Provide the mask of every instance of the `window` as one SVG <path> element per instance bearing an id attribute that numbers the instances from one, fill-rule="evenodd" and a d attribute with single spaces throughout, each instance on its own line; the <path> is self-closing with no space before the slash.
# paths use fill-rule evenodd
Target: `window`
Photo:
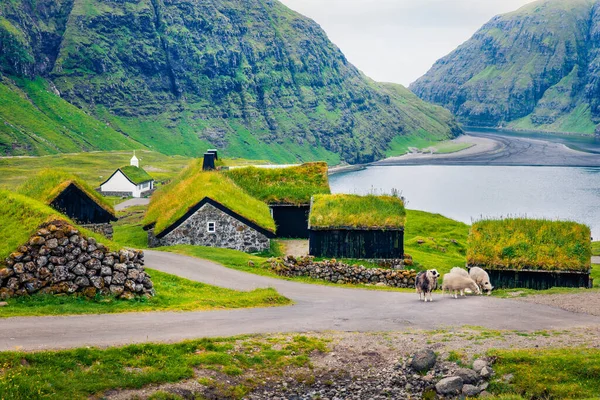
<path id="1" fill-rule="evenodd" d="M 214 222 L 208 222 L 207 225 L 207 232 L 212 233 L 216 232 L 216 223 Z"/>

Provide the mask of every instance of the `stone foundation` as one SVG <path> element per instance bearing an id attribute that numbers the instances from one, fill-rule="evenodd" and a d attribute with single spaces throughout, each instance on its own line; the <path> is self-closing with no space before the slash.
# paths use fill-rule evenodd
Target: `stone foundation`
<path id="1" fill-rule="evenodd" d="M 176 228 L 161 238 L 155 237 L 153 228 L 148 231 L 148 239 L 149 247 L 155 247 L 181 245 L 192 245 L 225 248 L 252 253 L 264 251 L 270 249 L 270 241 L 268 237 L 230 215 L 207 203 Z M 215 222 L 215 232 L 207 232 L 207 222 Z"/>
<path id="2" fill-rule="evenodd" d="M 120 197 L 125 198 L 134 196 L 132 192 L 102 192 L 100 188 L 98 188 L 95 190 L 104 196 L 109 197 Z"/>
<path id="3" fill-rule="evenodd" d="M 55 221 L 41 227 L 36 235 L 32 236 L 27 244 L 21 246 L 5 260 L 4 267 L 0 264 L 0 299 L 4 299 L 37 293 L 46 294 L 74 294 L 79 293 L 91 298 L 97 295 L 114 296 L 126 299 L 131 299 L 138 295 L 150 296 L 154 294 L 153 284 L 150 277 L 144 271 L 143 251 L 124 250 L 112 252 L 93 238 L 85 238 L 77 229 L 63 221 Z"/>
<path id="4" fill-rule="evenodd" d="M 315 262 L 313 257 L 306 257 L 296 258 L 292 256 L 287 256 L 283 258 L 269 259 L 270 268 L 279 275 L 287 277 L 302 276 L 310 277 L 316 279 L 328 281 L 340 284 L 363 284 L 382 285 L 401 288 L 414 288 L 417 271 L 407 270 L 373 268 L 366 268 L 363 266 L 352 266 L 334 260 L 330 260 L 319 262 Z"/>
<path id="5" fill-rule="evenodd" d="M 81 227 L 102 235 L 106 237 L 107 238 L 112 240 L 114 231 L 112 224 L 108 223 L 103 223 L 105 224 L 91 224 L 81 225 Z"/>

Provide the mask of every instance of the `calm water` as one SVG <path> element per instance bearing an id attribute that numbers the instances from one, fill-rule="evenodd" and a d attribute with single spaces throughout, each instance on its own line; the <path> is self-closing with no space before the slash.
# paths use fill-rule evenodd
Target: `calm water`
<path id="1" fill-rule="evenodd" d="M 593 237 L 600 240 L 600 168 L 507 167 L 489 166 L 380 166 L 370 167 L 361 171 L 337 174 L 330 177 L 332 192 L 365 194 L 373 191 L 380 192 L 388 192 L 393 188 L 399 189 L 408 201 L 408 208 L 439 213 L 448 217 L 468 223 L 481 217 L 518 216 L 539 217 L 567 219 L 585 223 L 591 227 Z"/>

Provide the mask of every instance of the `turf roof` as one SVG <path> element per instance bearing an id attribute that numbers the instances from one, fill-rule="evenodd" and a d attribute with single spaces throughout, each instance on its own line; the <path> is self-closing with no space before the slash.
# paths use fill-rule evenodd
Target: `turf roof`
<path id="1" fill-rule="evenodd" d="M 395 196 L 385 195 L 381 196 L 369 195 L 364 196 L 344 194 L 336 194 L 334 195 L 317 195 L 313 197 L 309 221 L 310 228 L 319 230 L 340 229 L 383 230 L 396 230 L 405 228 L 406 212 L 403 200 Z"/>
<path id="2" fill-rule="evenodd" d="M 224 173 L 253 196 L 269 204 L 289 204 L 296 205 L 309 204 L 312 196 L 318 194 L 330 194 L 330 189 L 328 179 L 328 165 L 322 161 L 315 163 L 308 163 L 298 166 L 283 168 L 265 168 L 249 167 L 233 169 Z"/>
<path id="3" fill-rule="evenodd" d="M 134 166 L 129 165 L 119 168 L 127 178 L 136 185 L 146 182 L 154 180 L 146 171 L 141 168 Z"/>
<path id="4" fill-rule="evenodd" d="M 119 250 L 119 246 L 111 242 L 104 237 L 86 230 L 79 227 L 67 217 L 43 203 L 29 197 L 4 190 L 0 190 L 0 229 L 0 265 L 13 252 L 17 250 L 19 246 L 26 244 L 30 238 L 36 233 L 40 226 L 53 221 L 65 221 L 78 229 L 85 237 L 95 237 L 99 242 L 108 246 L 111 250 L 115 251 Z"/>
<path id="5" fill-rule="evenodd" d="M 48 206 L 71 184 L 73 184 L 85 193 L 102 208 L 114 216 L 115 212 L 114 208 L 107 200 L 84 181 L 75 175 L 59 170 L 48 169 L 42 171 L 29 179 L 18 189 L 18 193 L 31 197 L 42 202 Z"/>
<path id="6" fill-rule="evenodd" d="M 168 228 L 206 197 L 210 198 L 261 227 L 274 233 L 276 228 L 268 206 L 264 203 L 248 194 L 225 175 L 215 171 L 205 172 L 201 171 L 202 160 L 194 160 L 183 172 L 168 185 L 161 187 L 153 196 L 144 221 L 145 226 L 155 223 L 154 233 L 158 235 Z"/>
<path id="7" fill-rule="evenodd" d="M 468 240 L 467 261 L 470 265 L 476 265 L 493 269 L 565 271 L 589 271 L 591 264 L 591 232 L 588 226 L 574 222 L 566 221 L 555 221 L 540 219 L 509 218 L 505 219 L 489 219 L 478 221 L 472 225 Z"/>

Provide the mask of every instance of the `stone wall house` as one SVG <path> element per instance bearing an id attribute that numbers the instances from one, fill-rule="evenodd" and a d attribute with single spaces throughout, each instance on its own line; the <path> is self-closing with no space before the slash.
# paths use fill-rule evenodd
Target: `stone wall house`
<path id="1" fill-rule="evenodd" d="M 191 245 L 226 248 L 253 253 L 270 249 L 270 239 L 274 237 L 273 233 L 210 198 L 206 197 L 169 227 L 156 235 L 153 228 L 149 228 L 148 234 L 150 247 L 182 245 Z"/>
<path id="2" fill-rule="evenodd" d="M 155 189 L 154 180 L 146 171 L 139 167 L 139 159 L 134 155 L 130 162 L 130 165 L 119 168 L 105 181 L 100 186 L 99 191 L 106 196 L 111 196 L 132 197 L 137 198 L 148 197 Z"/>
<path id="3" fill-rule="evenodd" d="M 104 235 L 111 240 L 113 233 L 113 228 L 111 223 L 117 221 L 116 213 L 113 207 L 108 203 L 86 183 L 77 177 L 61 171 L 48 170 L 41 173 L 29 179 L 18 191 L 23 194 L 43 202 L 71 219 L 81 226 L 92 231 Z"/>

